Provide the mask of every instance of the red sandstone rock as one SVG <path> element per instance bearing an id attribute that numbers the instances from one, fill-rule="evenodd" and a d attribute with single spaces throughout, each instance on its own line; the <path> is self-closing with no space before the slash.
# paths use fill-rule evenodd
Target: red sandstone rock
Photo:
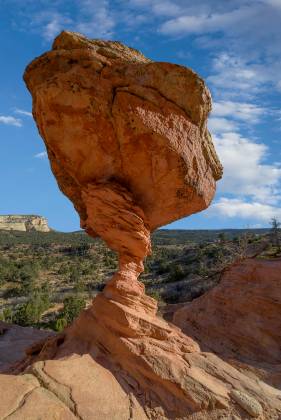
<path id="1" fill-rule="evenodd" d="M 55 334 L 51 331 L 41 330 L 29 327 L 22 327 L 0 321 L 0 373 L 4 373 L 13 365 L 25 357 L 25 350 L 30 347 L 39 340 L 46 340 L 47 337 Z"/>
<path id="2" fill-rule="evenodd" d="M 100 235 L 119 256 L 119 269 L 102 293 L 95 298 L 92 305 L 62 334 L 30 348 L 27 357 L 17 367 L 18 371 L 25 371 L 25 375 L 0 378 L 11 398 L 4 402 L 4 417 L 36 419 L 41 406 L 43 418 L 114 419 L 228 419 L 256 417 L 263 419 L 278 419 L 281 414 L 281 392 L 252 376 L 240 371 L 213 354 L 202 352 L 196 341 L 182 333 L 179 329 L 156 316 L 157 306 L 155 300 L 145 295 L 144 287 L 137 279 L 143 268 L 143 258 L 150 253 L 150 231 L 156 227 L 208 207 L 215 190 L 215 181 L 221 177 L 221 168 L 212 145 L 206 126 L 206 120 L 211 104 L 210 95 L 202 80 L 189 69 L 166 63 L 153 63 L 136 51 L 115 42 L 91 41 L 77 34 L 63 33 L 54 41 L 53 50 L 36 59 L 26 70 L 25 79 L 33 97 L 33 113 L 47 148 L 53 171 L 63 192 L 71 199 L 80 215 L 82 225 L 90 235 Z M 30 409 L 38 397 L 33 416 Z M 27 375 L 31 375 L 32 384 L 26 384 Z M 50 395 L 54 401 L 49 405 Z"/>
<path id="3" fill-rule="evenodd" d="M 201 350 L 192 332 L 192 338 L 184 335 L 174 326 L 154 316 L 154 307 L 150 311 L 139 293 L 128 296 L 126 291 L 120 290 L 120 296 L 124 293 L 126 303 L 114 299 L 109 297 L 106 290 L 95 299 L 92 307 L 82 313 L 78 319 L 64 333 L 41 344 L 42 349 L 34 346 L 29 356 L 20 367 L 25 369 L 24 376 L 0 376 L 0 389 L 5 386 L 11 397 L 4 400 L 3 410 L 7 413 L 14 410 L 16 419 L 22 419 L 26 404 L 19 404 L 15 401 L 26 401 L 28 408 L 37 404 L 34 416 L 30 415 L 27 419 L 35 420 L 37 411 L 42 406 L 43 411 L 49 403 L 49 397 L 53 394 L 54 401 L 44 419 L 67 418 L 69 411 L 76 418 L 87 420 L 104 418 L 115 419 L 188 419 L 193 420 L 218 419 L 248 419 L 253 418 L 279 420 L 281 413 L 281 392 L 278 383 L 271 385 L 268 377 L 263 377 L 251 362 L 236 364 L 204 349 L 204 341 Z M 24 378 L 29 374 L 33 385 L 38 380 L 40 384 L 40 399 L 36 400 L 39 390 L 26 396 L 26 388 L 18 388 L 18 378 Z M 280 365 L 268 359 L 264 368 L 277 370 Z M 190 306 L 190 311 L 196 314 L 198 298 Z M 255 328 L 255 321 L 252 316 L 248 329 Z M 59 417 L 63 404 L 66 411 L 64 417 Z M 268 262 L 268 274 L 272 273 L 270 266 L 275 263 Z M 206 325 L 209 320 L 207 310 L 204 319 Z M 203 341 L 197 332 L 199 342 Z"/>
<path id="4" fill-rule="evenodd" d="M 274 366 L 275 374 L 272 376 L 277 378 L 277 370 L 279 374 L 279 379 L 275 384 L 281 387 L 281 260 L 246 259 L 242 262 L 236 264 L 225 272 L 218 286 L 191 303 L 178 310 L 174 315 L 174 323 L 180 327 L 185 333 L 201 343 L 204 348 L 217 353 L 229 359 L 239 360 L 257 367 L 267 363 Z"/>
<path id="5" fill-rule="evenodd" d="M 222 169 L 215 152 L 206 124 L 207 116 L 211 108 L 211 96 L 203 81 L 192 70 L 175 64 L 152 62 L 137 51 L 116 42 L 89 40 L 78 34 L 63 32 L 54 42 L 53 49 L 35 60 L 27 67 L 24 78 L 33 97 L 33 114 L 46 145 L 54 174 L 62 191 L 71 199 L 80 215 L 82 227 L 94 228 L 87 225 L 88 209 L 86 199 L 88 187 L 98 183 L 115 181 L 128 190 L 145 215 L 147 226 L 151 230 L 182 217 L 204 209 L 208 206 L 215 192 L 215 181 L 221 177 Z"/>

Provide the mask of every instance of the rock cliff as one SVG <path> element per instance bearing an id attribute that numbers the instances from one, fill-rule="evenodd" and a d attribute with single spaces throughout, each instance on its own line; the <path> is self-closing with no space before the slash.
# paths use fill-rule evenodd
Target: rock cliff
<path id="1" fill-rule="evenodd" d="M 12 419 L 44 417 L 62 419 L 229 419 L 254 417 L 277 419 L 281 412 L 280 391 L 233 367 L 214 354 L 201 351 L 198 342 L 157 316 L 157 302 L 145 294 L 144 286 L 137 278 L 143 270 L 143 259 L 151 252 L 150 231 L 177 218 L 202 210 L 208 206 L 215 192 L 215 182 L 221 177 L 222 169 L 213 147 L 206 123 L 211 104 L 211 97 L 203 81 L 192 71 L 183 67 L 167 63 L 154 63 L 136 51 L 116 42 L 91 41 L 78 34 L 64 32 L 56 38 L 51 51 L 36 59 L 28 66 L 24 77 L 33 98 L 33 114 L 46 145 L 54 174 L 62 191 L 71 199 L 80 216 L 81 224 L 90 235 L 99 235 L 119 256 L 119 269 L 87 310 L 83 311 L 76 321 L 59 336 L 44 340 L 28 350 L 27 358 L 13 368 L 13 372 L 25 372 L 19 376 L 3 376 L 5 403 L 0 416 Z"/>
<path id="2" fill-rule="evenodd" d="M 51 230 L 48 225 L 47 219 L 41 216 L 33 215 L 0 215 L 0 230 L 9 230 L 13 231 L 15 230 L 20 231 L 24 231 L 28 232 L 33 231 L 48 232 Z"/>

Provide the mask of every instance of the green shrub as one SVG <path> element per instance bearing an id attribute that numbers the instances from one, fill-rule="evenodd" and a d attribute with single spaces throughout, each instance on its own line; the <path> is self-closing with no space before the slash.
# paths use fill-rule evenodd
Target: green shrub
<path id="1" fill-rule="evenodd" d="M 36 291 L 27 302 L 18 306 L 15 311 L 13 315 L 13 322 L 19 325 L 24 326 L 32 326 L 37 324 L 40 320 L 42 313 L 50 307 L 50 301 L 48 295 L 45 293 L 41 293 Z"/>
<path id="2" fill-rule="evenodd" d="M 70 274 L 69 278 L 70 282 L 75 284 L 79 282 L 80 280 L 80 275 L 79 270 L 77 266 L 73 267 L 70 273 Z"/>
<path id="3" fill-rule="evenodd" d="M 84 298 L 78 296 L 72 295 L 65 298 L 63 302 L 64 306 L 62 313 L 62 317 L 66 319 L 67 323 L 68 324 L 69 324 L 78 316 L 82 309 L 84 309 L 86 305 L 86 302 Z"/>
<path id="4" fill-rule="evenodd" d="M 170 282 L 174 282 L 178 281 L 182 279 L 186 276 L 186 272 L 185 271 L 181 265 L 177 264 L 178 265 L 171 265 L 170 268 L 170 272 L 168 277 L 168 281 Z"/>
<path id="5" fill-rule="evenodd" d="M 13 317 L 12 310 L 10 308 L 6 308 L 4 309 L 3 310 L 1 314 L 0 312 L 0 320 L 6 322 L 11 322 L 13 321 Z"/>
<path id="6" fill-rule="evenodd" d="M 68 323 L 66 319 L 67 318 L 61 317 L 57 319 L 55 323 L 55 328 L 54 326 L 55 331 L 61 332 L 67 325 Z"/>

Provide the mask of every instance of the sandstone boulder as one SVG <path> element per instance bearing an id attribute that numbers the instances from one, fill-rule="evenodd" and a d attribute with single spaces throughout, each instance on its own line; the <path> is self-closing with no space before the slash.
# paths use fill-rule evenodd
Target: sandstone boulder
<path id="1" fill-rule="evenodd" d="M 127 188 L 143 211 L 150 230 L 208 207 L 215 191 L 215 181 L 221 177 L 222 169 L 215 152 L 206 123 L 211 106 L 211 96 L 202 79 L 191 70 L 174 64 L 154 62 L 146 58 L 139 52 L 117 42 L 90 40 L 79 34 L 63 32 L 54 42 L 52 50 L 35 59 L 26 69 L 24 78 L 33 98 L 33 114 L 46 145 L 52 168 L 61 189 L 73 202 L 80 215 L 82 227 L 87 227 L 88 208 L 85 199 L 89 185 L 105 182 L 116 182 Z"/>

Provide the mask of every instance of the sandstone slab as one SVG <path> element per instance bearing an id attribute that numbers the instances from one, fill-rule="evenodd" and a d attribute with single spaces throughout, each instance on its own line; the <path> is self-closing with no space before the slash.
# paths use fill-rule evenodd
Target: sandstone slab
<path id="1" fill-rule="evenodd" d="M 247 259 L 234 265 L 225 271 L 218 286 L 199 298 L 175 312 L 173 321 L 188 335 L 192 336 L 196 339 L 200 337 L 200 340 L 205 347 L 220 354 L 224 354 L 231 358 L 238 358 L 242 361 L 250 361 L 258 363 L 268 363 L 281 364 L 281 260 Z"/>

